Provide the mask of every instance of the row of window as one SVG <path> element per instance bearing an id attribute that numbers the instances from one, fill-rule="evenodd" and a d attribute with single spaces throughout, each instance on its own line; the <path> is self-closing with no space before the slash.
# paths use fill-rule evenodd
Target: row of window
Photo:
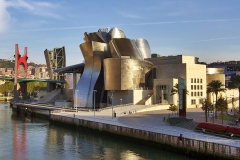
<path id="1" fill-rule="evenodd" d="M 203 96 L 203 92 L 191 92 L 191 95 L 192 97 L 197 96 Z"/>
<path id="2" fill-rule="evenodd" d="M 191 85 L 191 90 L 202 90 L 203 88 L 203 86 L 201 85 Z"/>
<path id="3" fill-rule="evenodd" d="M 191 99 L 191 104 L 194 105 L 196 104 L 196 99 Z M 199 99 L 199 104 L 202 104 L 203 100 L 202 102 L 202 99 Z"/>
<path id="4" fill-rule="evenodd" d="M 191 83 L 202 83 L 202 79 L 200 78 L 191 78 Z"/>

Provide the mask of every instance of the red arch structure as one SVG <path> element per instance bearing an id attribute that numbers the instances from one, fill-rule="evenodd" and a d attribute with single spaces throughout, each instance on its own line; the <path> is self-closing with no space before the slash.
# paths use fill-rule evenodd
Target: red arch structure
<path id="1" fill-rule="evenodd" d="M 15 65 L 15 79 L 17 80 L 15 80 L 17 84 L 18 73 L 19 75 L 18 71 L 20 64 L 22 64 L 24 68 L 26 77 L 28 76 L 28 66 L 27 62 L 28 56 L 28 49 L 26 46 L 24 49 L 24 54 L 22 57 L 20 54 L 19 48 L 18 44 L 15 44 L 15 62 L 16 60 Z"/>

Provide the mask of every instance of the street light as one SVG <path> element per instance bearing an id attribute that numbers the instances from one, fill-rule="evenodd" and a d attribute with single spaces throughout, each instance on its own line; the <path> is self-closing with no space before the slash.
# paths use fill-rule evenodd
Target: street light
<path id="1" fill-rule="evenodd" d="M 95 94 L 97 91 L 98 90 L 93 90 L 94 94 L 94 117 L 95 115 Z"/>
<path id="2" fill-rule="evenodd" d="M 148 96 L 149 106 L 150 104 L 150 95 L 148 95 Z"/>
<path id="3" fill-rule="evenodd" d="M 77 111 L 77 102 L 78 104 L 77 98 L 77 94 L 79 90 L 75 90 L 75 103 L 76 113 Z"/>
<path id="4" fill-rule="evenodd" d="M 114 99 L 113 94 L 114 90 L 109 91 L 112 93 L 112 97 L 111 95 L 112 101 L 112 120 L 113 118 L 113 97 Z"/>
<path id="5" fill-rule="evenodd" d="M 230 97 L 232 101 L 232 112 L 234 109 L 234 92 L 233 91 L 233 95 L 229 95 L 233 97 Z"/>

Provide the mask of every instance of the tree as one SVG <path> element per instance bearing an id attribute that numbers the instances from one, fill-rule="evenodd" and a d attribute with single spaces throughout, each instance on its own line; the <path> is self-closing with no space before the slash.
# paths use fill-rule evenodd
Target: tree
<path id="1" fill-rule="evenodd" d="M 170 96 L 172 96 L 176 94 L 179 94 L 179 90 L 178 83 L 176 83 L 171 90 L 171 92 Z M 186 93 L 188 96 L 188 92 L 186 88 Z"/>
<path id="2" fill-rule="evenodd" d="M 176 83 L 171 90 L 171 92 L 170 96 L 172 96 L 176 94 L 179 94 L 179 90 L 178 83 Z"/>
<path id="3" fill-rule="evenodd" d="M 31 92 L 32 93 L 37 90 L 46 90 L 47 86 L 47 83 L 45 82 L 31 82 L 27 83 L 27 92 L 30 93 L 31 96 Z"/>
<path id="4" fill-rule="evenodd" d="M 201 107 L 204 112 L 205 112 L 205 121 L 208 122 L 208 117 L 209 111 L 214 111 L 214 105 L 206 99 L 203 99 L 202 102 L 202 107 Z"/>
<path id="5" fill-rule="evenodd" d="M 179 96 L 179 86 L 178 86 L 178 83 L 176 83 L 171 90 L 171 93 L 170 96 L 173 96 L 173 95 L 178 94 L 178 96 Z M 188 95 L 188 90 L 186 89 L 186 93 Z M 186 88 L 186 87 L 185 87 Z M 179 98 L 179 97 L 178 97 Z"/>
<path id="6" fill-rule="evenodd" d="M 238 89 L 239 95 L 239 108 L 238 109 L 240 113 L 240 75 L 236 75 L 237 76 L 233 77 L 232 83 L 233 81 L 233 87 Z"/>
<path id="7" fill-rule="evenodd" d="M 178 110 L 178 107 L 174 104 L 170 104 L 169 109 L 168 110 L 172 111 L 172 114 Z"/>
<path id="8" fill-rule="evenodd" d="M 226 99 L 221 96 L 220 96 L 217 101 L 215 107 L 217 111 L 220 111 L 220 114 L 222 118 L 222 125 L 223 123 L 223 116 L 226 115 L 227 115 L 228 106 L 227 101 L 227 99 Z"/>
<path id="9" fill-rule="evenodd" d="M 4 84 L 0 85 L 0 92 L 4 94 L 10 92 L 8 91 L 13 91 L 14 85 L 14 83 L 10 81 L 6 81 Z"/>
<path id="10" fill-rule="evenodd" d="M 30 93 L 30 96 L 31 94 L 34 90 L 37 85 L 36 86 L 37 82 L 30 82 L 28 83 L 27 84 L 27 92 Z"/>
<path id="11" fill-rule="evenodd" d="M 240 117 L 240 112 L 238 112 L 238 108 L 233 107 L 235 108 L 233 108 L 234 117 L 236 117 L 239 121 Z"/>
<path id="12" fill-rule="evenodd" d="M 212 80 L 207 86 L 207 93 L 211 93 L 211 92 L 215 94 L 216 98 L 216 103 L 218 98 L 218 93 L 223 92 L 227 91 L 226 90 L 224 87 L 223 89 L 224 85 L 220 80 Z M 215 110 L 215 118 L 217 118 L 217 110 Z"/>

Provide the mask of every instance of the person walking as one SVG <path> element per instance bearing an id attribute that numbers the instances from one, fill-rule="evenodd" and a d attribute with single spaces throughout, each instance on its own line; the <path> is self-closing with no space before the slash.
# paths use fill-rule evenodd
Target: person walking
<path id="1" fill-rule="evenodd" d="M 232 133 L 230 137 L 232 139 L 234 139 L 234 134 Z"/>
<path id="2" fill-rule="evenodd" d="M 205 134 L 205 130 L 206 129 L 202 128 L 202 134 Z"/>

